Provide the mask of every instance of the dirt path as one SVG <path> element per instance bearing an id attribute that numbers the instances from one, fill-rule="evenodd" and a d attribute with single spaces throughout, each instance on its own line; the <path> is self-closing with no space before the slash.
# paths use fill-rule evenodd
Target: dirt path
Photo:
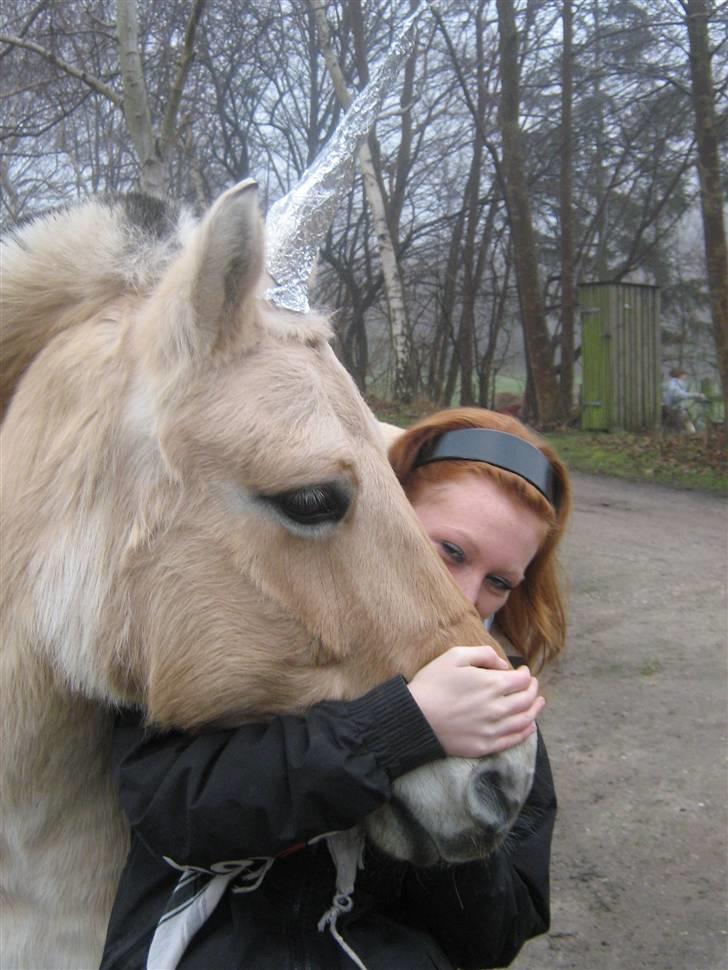
<path id="1" fill-rule="evenodd" d="M 550 935 L 529 943 L 513 966 L 519 970 L 726 970 L 728 964 L 728 772 L 726 761 L 728 694 L 728 505 L 720 498 L 610 479 L 575 476 L 575 513 L 564 559 L 571 585 L 571 632 L 568 653 L 543 680 L 548 703 L 541 722 L 550 754 L 560 802 L 552 870 L 553 921 Z"/>

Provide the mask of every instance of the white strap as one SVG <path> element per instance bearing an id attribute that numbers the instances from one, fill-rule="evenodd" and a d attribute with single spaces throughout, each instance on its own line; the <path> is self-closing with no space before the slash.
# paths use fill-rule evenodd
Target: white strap
<path id="1" fill-rule="evenodd" d="M 165 861 L 182 873 L 168 902 L 167 907 L 157 926 L 148 952 L 146 970 L 175 970 L 192 939 L 211 914 L 232 881 L 237 879 L 241 882 L 231 890 L 236 893 L 249 892 L 257 889 L 273 863 L 273 858 L 237 860 L 217 864 L 210 870 L 193 867 L 182 867 L 166 856 Z"/>
<path id="2" fill-rule="evenodd" d="M 357 871 L 363 864 L 364 837 L 362 830 L 357 827 L 346 831 L 332 833 L 326 837 L 326 843 L 336 868 L 336 892 L 333 898 L 331 907 L 324 913 L 318 924 L 318 929 L 321 933 L 328 927 L 335 941 L 360 970 L 367 970 L 366 966 L 338 931 L 336 924 L 340 914 L 350 912 L 353 906 L 352 896 L 354 889 Z"/>
<path id="3" fill-rule="evenodd" d="M 180 871 L 181 875 L 158 923 L 147 955 L 146 970 L 175 970 L 192 939 L 209 917 L 232 882 L 238 883 L 231 888 L 233 893 L 251 892 L 258 888 L 275 860 L 271 857 L 236 860 L 218 863 L 209 869 L 182 866 L 165 856 L 165 862 Z M 359 827 L 341 832 L 336 832 L 311 840 L 312 844 L 324 837 L 336 869 L 336 891 L 330 907 L 323 915 L 318 924 L 318 930 L 322 932 L 328 928 L 337 943 L 359 970 L 367 970 L 366 966 L 338 931 L 336 924 L 340 914 L 350 912 L 353 906 L 352 896 L 358 868 L 363 864 L 364 836 Z"/>

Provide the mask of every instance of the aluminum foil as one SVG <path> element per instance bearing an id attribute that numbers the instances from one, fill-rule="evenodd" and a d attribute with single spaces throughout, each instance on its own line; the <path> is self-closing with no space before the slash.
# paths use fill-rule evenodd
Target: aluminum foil
<path id="1" fill-rule="evenodd" d="M 354 99 L 332 137 L 290 192 L 274 204 L 266 218 L 266 267 L 275 284 L 264 293 L 267 299 L 281 308 L 303 313 L 309 310 L 308 287 L 319 249 L 336 211 L 352 184 L 358 147 L 374 123 L 386 95 L 392 87 L 414 43 L 416 22 L 423 10 L 421 6 L 407 20 L 382 61 L 374 71 L 366 88 Z"/>

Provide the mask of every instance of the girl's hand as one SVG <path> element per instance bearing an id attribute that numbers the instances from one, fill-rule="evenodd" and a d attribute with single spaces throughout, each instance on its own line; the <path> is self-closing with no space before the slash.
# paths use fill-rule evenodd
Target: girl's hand
<path id="1" fill-rule="evenodd" d="M 489 646 L 473 647 L 454 647 L 422 668 L 409 683 L 409 689 L 448 755 L 461 757 L 476 758 L 501 751 L 520 743 L 536 730 L 535 721 L 546 701 L 538 694 L 538 682 L 525 665 L 514 669 Z"/>

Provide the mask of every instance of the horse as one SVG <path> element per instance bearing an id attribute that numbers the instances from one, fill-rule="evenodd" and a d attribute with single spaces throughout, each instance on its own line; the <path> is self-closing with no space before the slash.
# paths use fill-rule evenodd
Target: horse
<path id="1" fill-rule="evenodd" d="M 140 707 L 151 725 L 191 730 L 304 711 L 321 699 L 353 698 L 398 673 L 407 678 L 451 645 L 494 643 L 434 552 L 390 467 L 379 425 L 330 347 L 330 326 L 322 314 L 286 312 L 266 301 L 265 238 L 254 186 L 246 181 L 224 192 L 198 222 L 181 209 L 138 196 L 93 198 L 36 219 L 3 242 L 1 317 L 2 581 L 1 714 L 3 721 L 1 875 L 4 966 L 88 969 L 98 964 L 110 908 L 129 842 L 110 775 L 110 731 L 116 708 Z M 517 748 L 479 761 L 447 758 L 406 775 L 395 786 L 404 811 L 381 808 L 365 824 L 366 835 L 395 857 L 426 865 L 484 856 L 504 838 L 531 787 L 536 743 L 531 739 Z"/>

